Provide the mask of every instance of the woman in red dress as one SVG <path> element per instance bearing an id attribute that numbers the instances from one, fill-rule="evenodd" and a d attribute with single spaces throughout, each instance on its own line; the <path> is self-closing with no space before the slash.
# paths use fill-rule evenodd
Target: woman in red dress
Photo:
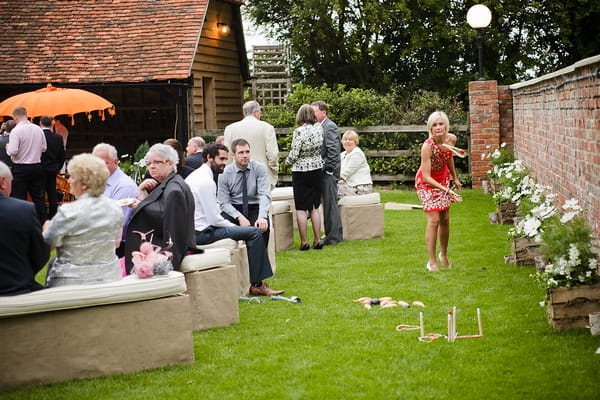
<path id="1" fill-rule="evenodd" d="M 438 261 L 436 255 L 437 238 L 439 237 L 440 245 L 439 260 L 443 266 L 450 267 L 447 255 L 447 251 L 449 236 L 449 210 L 452 202 L 459 202 L 463 199 L 449 187 L 452 179 L 456 188 L 460 190 L 462 186 L 457 177 L 451 150 L 441 146 L 445 144 L 454 146 L 457 140 L 455 135 L 449 133 L 449 120 L 445 113 L 437 111 L 430 115 L 427 122 L 429 137 L 423 144 L 421 150 L 421 163 L 415 179 L 415 186 L 420 200 L 427 217 L 427 224 L 425 236 L 425 240 L 428 252 L 428 261 L 426 268 L 430 271 L 439 271 Z"/>

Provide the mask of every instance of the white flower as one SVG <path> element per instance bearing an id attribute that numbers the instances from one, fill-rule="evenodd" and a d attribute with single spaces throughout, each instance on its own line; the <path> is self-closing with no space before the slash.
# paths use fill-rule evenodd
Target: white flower
<path id="1" fill-rule="evenodd" d="M 581 208 L 578 204 L 578 200 L 573 198 L 566 200 L 562 207 L 565 210 L 572 209 L 570 210 L 577 211 L 581 209 Z"/>
<path id="2" fill-rule="evenodd" d="M 579 250 L 575 244 L 571 243 L 569 247 L 569 256 L 568 265 L 572 267 L 574 267 L 580 264 L 580 254 Z"/>
<path id="3" fill-rule="evenodd" d="M 533 217 L 527 216 L 524 220 L 523 229 L 524 233 L 529 237 L 532 237 L 536 235 L 541 225 L 541 223 L 539 219 Z"/>
<path id="4" fill-rule="evenodd" d="M 549 288 L 553 288 L 558 286 L 558 282 L 553 278 L 552 277 L 548 279 L 547 282 Z"/>
<path id="5" fill-rule="evenodd" d="M 504 143 L 501 143 L 500 147 L 503 148 L 506 146 L 506 142 L 502 142 Z"/>
<path id="6" fill-rule="evenodd" d="M 495 159 L 500 157 L 501 155 L 500 151 L 497 148 L 491 155 L 491 157 Z"/>
<path id="7" fill-rule="evenodd" d="M 576 212 L 567 212 L 569 213 L 565 213 L 560 219 L 560 222 L 564 224 L 572 220 L 578 213 Z"/>
<path id="8" fill-rule="evenodd" d="M 145 158 L 140 159 L 139 161 L 134 163 L 135 164 L 140 167 L 142 168 L 147 166 Z"/>

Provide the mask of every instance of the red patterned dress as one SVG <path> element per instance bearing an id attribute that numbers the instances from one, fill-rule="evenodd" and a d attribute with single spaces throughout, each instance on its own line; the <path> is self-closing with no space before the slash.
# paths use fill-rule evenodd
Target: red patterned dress
<path id="1" fill-rule="evenodd" d="M 440 212 L 450 209 L 451 201 L 445 190 L 431 187 L 423 178 L 422 170 L 419 167 L 415 179 L 415 185 L 418 196 L 423 206 L 425 212 Z M 436 143 L 433 138 L 429 138 L 424 142 L 431 147 L 431 177 L 446 188 L 448 188 L 450 183 L 450 176 L 449 169 L 447 165 L 452 156 L 452 152 L 450 150 L 443 148 Z"/>

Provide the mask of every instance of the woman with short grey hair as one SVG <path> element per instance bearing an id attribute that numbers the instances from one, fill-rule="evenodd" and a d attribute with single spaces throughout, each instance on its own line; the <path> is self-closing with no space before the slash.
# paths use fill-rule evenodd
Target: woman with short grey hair
<path id="1" fill-rule="evenodd" d="M 127 229 L 125 255 L 126 269 L 127 273 L 131 272 L 133 265 L 131 253 L 139 250 L 141 242 L 146 241 L 172 252 L 172 266 L 177 269 L 188 250 L 195 249 L 194 213 L 195 207 L 192 193 L 182 177 L 176 173 L 176 166 L 179 160 L 177 152 L 169 145 L 158 143 L 151 147 L 144 158 L 151 177 L 144 180 L 138 187 L 138 198 L 130 207 L 135 209 Z"/>

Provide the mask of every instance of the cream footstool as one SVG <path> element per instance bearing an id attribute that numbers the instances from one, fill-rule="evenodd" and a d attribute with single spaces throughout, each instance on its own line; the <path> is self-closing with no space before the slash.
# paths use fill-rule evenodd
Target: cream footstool
<path id="1" fill-rule="evenodd" d="M 192 329 L 195 331 L 218 327 L 228 326 L 239 322 L 238 300 L 239 296 L 238 269 L 236 265 L 232 263 L 230 250 L 225 248 L 205 248 L 204 253 L 185 256 L 180 266 L 180 270 L 184 273 L 187 287 L 186 293 L 190 296 Z"/>
<path id="2" fill-rule="evenodd" d="M 132 276 L 128 276 L 116 282 L 101 284 L 60 286 L 20 295 L 0 297 L 0 390 L 31 384 L 44 384 L 114 374 L 133 372 L 176 364 L 191 363 L 195 360 L 191 326 L 190 297 L 184 294 L 186 287 L 184 274 L 172 270 L 168 275 L 142 279 Z"/>
<path id="3" fill-rule="evenodd" d="M 278 187 L 274 188 L 271 192 L 271 196 L 272 202 L 280 201 L 284 201 L 288 203 L 293 217 L 292 219 L 293 225 L 293 229 L 297 229 L 297 222 L 295 216 L 295 210 L 296 212 L 293 193 L 293 187 L 289 186 L 284 187 Z"/>
<path id="4" fill-rule="evenodd" d="M 343 234 L 344 240 L 351 240 L 377 238 L 384 237 L 384 218 L 383 205 L 380 201 L 380 197 L 379 193 L 370 193 L 370 194 L 350 196 L 344 196 L 338 202 L 343 229 Z"/>

